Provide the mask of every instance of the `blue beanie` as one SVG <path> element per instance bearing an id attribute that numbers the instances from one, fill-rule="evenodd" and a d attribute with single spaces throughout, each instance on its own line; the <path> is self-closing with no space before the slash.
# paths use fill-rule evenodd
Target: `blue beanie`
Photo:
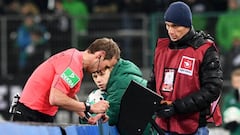
<path id="1" fill-rule="evenodd" d="M 164 15 L 164 20 L 170 22 L 174 23 L 174 24 L 187 27 L 191 27 L 192 25 L 192 14 L 190 9 L 188 5 L 183 2 L 174 2 L 171 4 L 170 5 L 166 11 Z"/>

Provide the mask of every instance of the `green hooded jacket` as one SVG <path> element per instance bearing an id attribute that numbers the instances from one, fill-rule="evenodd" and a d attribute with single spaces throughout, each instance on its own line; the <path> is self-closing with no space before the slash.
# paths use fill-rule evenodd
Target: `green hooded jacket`
<path id="1" fill-rule="evenodd" d="M 146 86 L 147 82 L 147 80 L 143 79 L 141 70 L 133 63 L 127 60 L 121 59 L 120 59 L 116 65 L 114 67 L 111 72 L 109 80 L 107 84 L 106 90 L 108 95 L 106 100 L 109 101 L 110 105 L 110 107 L 107 112 L 106 112 L 109 117 L 109 125 L 116 125 L 118 121 L 119 113 L 120 109 L 120 105 L 122 97 L 131 81 L 132 80 L 134 80 L 144 86 Z"/>

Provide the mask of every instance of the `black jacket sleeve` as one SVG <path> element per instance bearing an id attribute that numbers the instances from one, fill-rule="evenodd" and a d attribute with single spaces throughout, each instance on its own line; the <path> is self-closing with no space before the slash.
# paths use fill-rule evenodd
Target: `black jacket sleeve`
<path id="1" fill-rule="evenodd" d="M 183 114 L 195 112 L 204 110 L 210 107 L 210 104 L 218 98 L 222 90 L 223 86 L 223 74 L 218 53 L 215 47 L 211 46 L 206 52 L 203 61 L 201 65 L 199 74 L 200 80 L 200 86 L 201 86 L 200 90 L 185 97 L 181 99 L 177 99 L 177 100 L 173 102 L 175 108 L 177 113 Z"/>

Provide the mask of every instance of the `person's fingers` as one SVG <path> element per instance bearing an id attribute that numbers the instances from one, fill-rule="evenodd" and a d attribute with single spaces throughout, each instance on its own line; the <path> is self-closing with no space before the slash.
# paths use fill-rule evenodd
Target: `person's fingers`
<path id="1" fill-rule="evenodd" d="M 107 101 L 102 100 L 97 103 L 92 105 L 93 108 L 92 109 L 93 112 L 96 113 L 102 113 L 106 112 L 106 111 L 110 106 L 109 107 L 109 102 Z"/>
<path id="2" fill-rule="evenodd" d="M 108 121 L 109 119 L 109 118 L 105 113 L 102 117 L 102 119 L 104 123 Z"/>
<path id="3" fill-rule="evenodd" d="M 99 119 L 101 119 L 104 114 L 96 114 L 96 116 L 91 117 L 88 119 L 88 123 L 91 124 L 96 124 Z"/>
<path id="4" fill-rule="evenodd" d="M 97 121 L 93 118 L 89 118 L 88 120 L 88 124 L 94 125 L 94 123 L 95 125 Z"/>

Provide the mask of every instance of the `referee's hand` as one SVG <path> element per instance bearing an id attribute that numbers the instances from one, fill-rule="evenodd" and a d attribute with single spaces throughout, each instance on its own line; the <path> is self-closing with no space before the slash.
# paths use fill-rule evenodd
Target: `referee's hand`
<path id="1" fill-rule="evenodd" d="M 109 107 L 109 102 L 105 100 L 100 100 L 100 101 L 96 103 L 91 105 L 90 112 L 95 113 L 105 113 Z"/>
<path id="2" fill-rule="evenodd" d="M 89 118 L 88 120 L 88 124 L 92 124 L 92 125 L 97 123 L 98 121 L 98 120 L 102 119 L 104 123 L 105 121 L 106 123 L 109 119 L 109 118 L 105 113 L 98 113 L 100 114 L 96 114 L 96 115 Z"/>

